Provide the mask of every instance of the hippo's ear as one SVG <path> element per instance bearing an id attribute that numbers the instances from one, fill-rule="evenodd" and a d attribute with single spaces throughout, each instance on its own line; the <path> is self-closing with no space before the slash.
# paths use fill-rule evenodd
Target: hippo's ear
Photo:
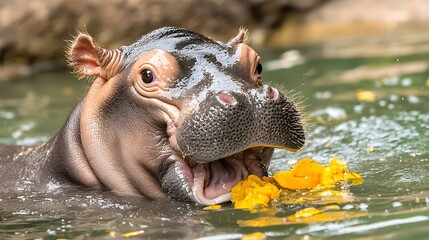
<path id="1" fill-rule="evenodd" d="M 78 77 L 93 76 L 97 76 L 101 73 L 100 63 L 97 51 L 98 47 L 99 48 L 91 36 L 84 34 L 80 33 L 74 40 L 70 42 L 70 47 L 68 51 L 68 58 L 69 64 L 73 69 L 73 70 Z"/>
<path id="2" fill-rule="evenodd" d="M 122 55 L 120 50 L 107 50 L 101 47 L 94 41 L 92 37 L 86 34 L 80 33 L 71 43 L 67 54 L 68 56 L 69 65 L 71 66 L 75 73 L 79 78 L 86 77 L 92 77 L 99 76 L 105 79 L 109 79 L 117 73 L 120 68 L 120 64 Z"/>
<path id="3" fill-rule="evenodd" d="M 238 34 L 228 42 L 228 45 L 233 46 L 234 46 L 240 43 L 246 43 L 248 35 L 248 30 L 245 28 L 240 26 Z"/>

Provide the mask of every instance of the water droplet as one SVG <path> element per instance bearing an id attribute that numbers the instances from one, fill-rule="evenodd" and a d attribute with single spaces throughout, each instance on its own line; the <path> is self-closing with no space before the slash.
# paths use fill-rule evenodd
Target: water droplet
<path id="1" fill-rule="evenodd" d="M 364 203 L 360 203 L 362 204 L 359 204 L 359 208 L 362 210 L 367 210 L 368 206 L 368 205 Z"/>
<path id="2" fill-rule="evenodd" d="M 383 79 L 383 83 L 384 85 L 391 86 L 398 85 L 399 81 L 399 80 L 398 76 L 391 76 L 393 77 Z"/>
<path id="3" fill-rule="evenodd" d="M 19 138 L 23 133 L 22 130 L 17 130 L 13 132 L 12 132 L 11 136 L 15 139 Z"/>
<path id="4" fill-rule="evenodd" d="M 47 229 L 48 236 L 49 235 L 56 235 L 56 231 L 55 230 Z"/>
<path id="5" fill-rule="evenodd" d="M 379 103 L 380 108 L 381 107 L 385 107 L 387 103 L 385 100 L 380 100 Z"/>
<path id="6" fill-rule="evenodd" d="M 411 78 L 404 78 L 403 80 L 402 78 L 401 85 L 405 87 L 412 85 L 412 81 Z"/>
<path id="7" fill-rule="evenodd" d="M 353 205 L 347 204 L 349 205 L 346 205 L 342 208 L 345 210 L 349 210 L 354 208 Z"/>
<path id="8" fill-rule="evenodd" d="M 332 96 L 332 92 L 328 91 L 323 91 L 325 92 L 317 92 L 315 93 L 315 97 L 318 99 L 330 99 Z"/>
<path id="9" fill-rule="evenodd" d="M 394 102 L 398 100 L 399 99 L 398 95 L 393 94 L 389 96 L 389 99 Z"/>
<path id="10" fill-rule="evenodd" d="M 0 117 L 4 118 L 9 120 L 14 118 L 15 116 L 16 115 L 12 112 L 0 112 Z"/>
<path id="11" fill-rule="evenodd" d="M 407 99 L 409 103 L 416 104 L 420 102 L 419 98 L 416 96 L 408 96 Z"/>

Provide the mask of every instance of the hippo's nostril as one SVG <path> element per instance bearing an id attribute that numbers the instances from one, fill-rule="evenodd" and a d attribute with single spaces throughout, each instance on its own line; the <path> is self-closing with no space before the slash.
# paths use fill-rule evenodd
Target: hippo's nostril
<path id="1" fill-rule="evenodd" d="M 271 100 L 276 100 L 278 98 L 279 94 L 278 90 L 277 89 L 272 87 L 268 87 L 268 98 Z"/>
<path id="2" fill-rule="evenodd" d="M 222 103 L 224 103 L 230 105 L 235 105 L 237 104 L 237 100 L 232 96 L 224 92 L 221 92 L 216 95 L 217 100 Z"/>

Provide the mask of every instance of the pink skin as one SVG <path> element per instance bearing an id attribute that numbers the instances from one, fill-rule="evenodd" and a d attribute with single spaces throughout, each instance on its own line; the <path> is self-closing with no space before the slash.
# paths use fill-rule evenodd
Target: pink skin
<path id="1" fill-rule="evenodd" d="M 155 176 L 150 173 L 157 173 L 162 172 L 161 166 L 168 164 L 175 167 L 174 171 L 183 179 L 184 188 L 194 201 L 207 205 L 229 201 L 231 196 L 230 190 L 239 181 L 245 178 L 250 174 L 255 174 L 261 177 L 265 174 L 264 165 L 268 163 L 274 150 L 268 146 L 255 146 L 217 161 L 207 162 L 188 159 L 177 143 L 176 134 L 182 118 L 192 106 L 193 99 L 185 98 L 169 98 L 167 93 L 172 82 L 176 81 L 180 73 L 177 60 L 170 53 L 160 50 L 153 50 L 142 54 L 130 69 L 127 81 L 131 92 L 139 102 L 157 110 L 152 118 L 165 122 L 167 139 L 162 139 L 159 133 L 146 127 L 144 132 L 123 130 L 116 133 L 112 132 L 117 126 L 112 126 L 104 120 L 101 110 L 104 104 L 118 87 L 123 76 L 119 74 L 124 68 L 121 64 L 122 55 L 119 50 L 110 51 L 101 48 L 87 35 L 81 34 L 76 39 L 69 53 L 71 64 L 75 71 L 79 75 L 96 77 L 84 101 L 80 124 L 82 145 L 88 164 L 85 168 L 86 176 L 93 186 L 104 186 L 113 191 L 128 195 L 138 195 L 142 194 L 154 198 L 166 197 L 166 193 L 162 191 L 159 180 L 163 176 Z M 259 62 L 259 56 L 249 47 L 241 42 L 244 36 L 241 31 L 233 40 L 240 57 L 240 63 L 245 70 L 249 72 L 250 80 L 256 86 L 261 86 L 261 79 L 255 70 Z M 221 92 L 216 95 L 219 101 L 232 106 L 237 103 L 236 99 L 227 93 Z M 141 72 L 146 69 L 150 70 L 157 80 L 149 83 L 144 83 L 141 78 Z M 272 88 L 269 97 L 274 100 L 279 95 L 278 90 Z M 140 115 L 136 114 L 130 117 L 129 121 L 139 122 Z M 152 145 L 144 151 L 141 146 Z"/>

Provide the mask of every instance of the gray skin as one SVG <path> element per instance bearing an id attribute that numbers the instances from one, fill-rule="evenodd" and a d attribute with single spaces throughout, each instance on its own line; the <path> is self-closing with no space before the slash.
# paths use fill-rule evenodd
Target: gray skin
<path id="1" fill-rule="evenodd" d="M 217 42 L 199 34 L 180 28 L 167 27 L 153 31 L 131 45 L 112 50 L 102 49 L 88 34 L 79 34 L 71 44 L 68 54 L 70 64 L 78 76 L 92 78 L 93 82 L 85 99 L 73 110 L 63 128 L 49 141 L 36 147 L 0 146 L 0 191 L 26 187 L 39 190 L 48 189 L 70 183 L 95 188 L 102 188 L 126 195 L 143 195 L 155 199 L 169 196 L 180 200 L 197 202 L 206 205 L 221 203 L 230 200 L 232 186 L 250 174 L 265 176 L 274 148 L 297 151 L 304 145 L 305 136 L 298 109 L 292 101 L 275 88 L 262 84 L 261 77 L 262 68 L 258 54 L 244 43 L 246 33 L 241 29 L 237 36 L 227 43 Z"/>

